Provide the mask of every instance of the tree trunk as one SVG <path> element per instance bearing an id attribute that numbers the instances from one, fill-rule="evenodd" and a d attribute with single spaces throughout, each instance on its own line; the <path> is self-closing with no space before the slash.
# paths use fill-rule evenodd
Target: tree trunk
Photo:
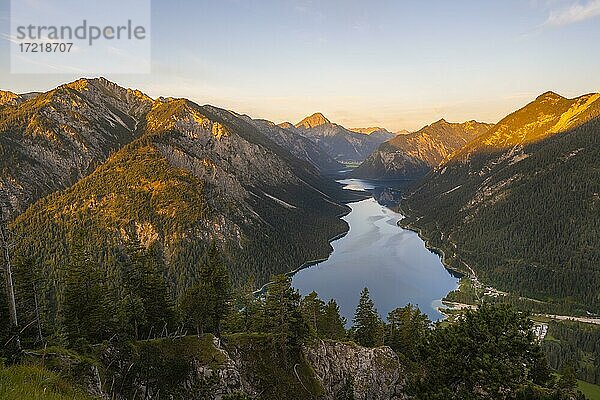
<path id="1" fill-rule="evenodd" d="M 40 316 L 38 299 L 37 294 L 37 285 L 34 283 L 33 287 L 34 291 L 35 312 L 36 316 L 38 333 L 38 340 L 43 343 L 43 337 L 41 324 L 41 320 Z"/>
<path id="2" fill-rule="evenodd" d="M 4 254 L 5 268 L 5 275 L 7 298 L 9 310 L 10 323 L 14 328 L 18 328 L 18 323 L 14 290 L 14 287 L 12 275 L 12 269 L 10 257 L 10 245 L 8 237 L 8 233 L 3 223 L 0 224 L 0 239 Z"/>

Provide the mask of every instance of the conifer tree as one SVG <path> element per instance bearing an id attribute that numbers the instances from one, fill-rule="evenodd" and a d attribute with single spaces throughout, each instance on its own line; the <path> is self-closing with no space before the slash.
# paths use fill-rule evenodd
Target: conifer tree
<path id="1" fill-rule="evenodd" d="M 220 336 L 223 322 L 231 311 L 232 287 L 228 271 L 219 252 L 214 241 L 213 241 L 208 250 L 206 260 L 200 274 L 201 281 L 209 285 L 208 295 L 212 304 L 210 311 L 211 322 L 216 335 Z"/>
<path id="2" fill-rule="evenodd" d="M 411 360 L 416 360 L 418 349 L 418 344 L 422 342 L 428 335 L 431 323 L 426 315 L 422 313 L 418 308 L 410 304 L 404 307 L 395 309 L 390 312 L 387 319 L 385 343 L 393 349 L 396 353 L 401 354 Z"/>
<path id="3" fill-rule="evenodd" d="M 324 309 L 321 317 L 320 328 L 320 334 L 322 338 L 334 340 L 343 340 L 346 336 L 346 331 L 345 327 L 346 323 L 346 319 L 341 316 L 339 307 L 334 299 L 330 299 L 324 307 Z"/>
<path id="4" fill-rule="evenodd" d="M 88 343 L 96 343 L 109 338 L 114 330 L 114 322 L 115 313 L 110 300 L 103 273 L 98 265 L 92 260 L 90 255 L 78 241 L 71 253 L 71 260 L 65 271 L 65 281 L 62 305 L 62 319 L 69 343 L 74 346 L 81 338 Z"/>
<path id="5" fill-rule="evenodd" d="M 34 342 L 37 343 L 43 341 L 42 326 L 40 304 L 40 290 L 41 282 L 39 269 L 33 259 L 28 258 L 18 259 L 15 265 L 14 273 L 16 292 L 17 308 L 26 322 L 26 326 L 32 327 L 23 331 L 24 339 L 26 334 L 30 338 L 34 337 Z"/>
<path id="6" fill-rule="evenodd" d="M 235 290 L 233 297 L 233 301 L 238 312 L 231 312 L 227 321 L 228 329 L 233 332 L 256 332 L 260 330 L 260 323 L 262 307 L 262 302 L 255 296 L 254 291 L 255 286 L 253 276 L 251 276 L 245 284 Z"/>
<path id="7" fill-rule="evenodd" d="M 10 340 L 16 344 L 17 350 L 20 350 L 19 330 L 19 325 L 16 304 L 13 278 L 12 273 L 12 266 L 11 253 L 15 244 L 11 233 L 6 226 L 8 218 L 5 210 L 6 206 L 3 204 L 0 210 L 0 249 L 2 252 L 2 261 L 5 285 L 4 290 L 6 295 L 10 324 L 13 334 L 14 340 Z"/>
<path id="8" fill-rule="evenodd" d="M 121 268 L 125 289 L 125 293 L 122 298 L 123 313 L 125 320 L 130 322 L 127 324 L 133 327 L 135 339 L 159 335 L 162 329 L 170 324 L 173 320 L 173 314 L 169 291 L 161 271 L 161 267 L 150 249 L 144 249 L 138 240 L 134 240 L 126 247 L 121 264 Z"/>
<path id="9" fill-rule="evenodd" d="M 303 316 L 312 334 L 321 337 L 322 320 L 322 315 L 324 310 L 325 304 L 318 296 L 316 292 L 312 290 L 312 292 L 303 298 L 300 303 L 300 308 Z"/>
<path id="10" fill-rule="evenodd" d="M 229 277 L 228 271 L 216 247 L 214 241 L 209 248 L 200 268 L 200 280 L 185 291 L 181 305 L 183 313 L 187 320 L 192 322 L 198 335 L 209 331 L 220 337 L 222 325 L 229 314 L 231 309 L 232 293 L 231 283 Z"/>
<path id="11" fill-rule="evenodd" d="M 291 285 L 291 278 L 284 275 L 275 275 L 268 287 L 264 307 L 264 316 L 263 327 L 266 332 L 275 334 L 284 350 L 288 347 L 297 345 L 308 334 L 308 328 L 305 324 L 299 307 L 300 299 L 299 293 Z"/>
<path id="12" fill-rule="evenodd" d="M 383 345 L 382 322 L 378 314 L 373 302 L 370 297 L 368 288 L 365 287 L 361 292 L 359 303 L 357 307 L 353 321 L 352 331 L 354 340 L 359 344 L 366 347 L 373 347 Z"/>

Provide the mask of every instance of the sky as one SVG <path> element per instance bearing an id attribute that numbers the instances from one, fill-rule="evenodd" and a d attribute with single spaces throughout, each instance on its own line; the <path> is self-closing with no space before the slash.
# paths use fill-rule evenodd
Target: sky
<path id="1" fill-rule="evenodd" d="M 136 74 L 101 74 L 120 85 L 139 89 L 151 96 L 185 97 L 202 104 L 210 104 L 276 122 L 297 122 L 313 112 L 322 112 L 331 120 L 348 127 L 382 126 L 390 130 L 415 130 L 441 118 L 455 122 L 473 119 L 493 123 L 550 89 L 568 98 L 600 90 L 600 0 L 437 0 L 404 1 L 400 0 L 278 0 L 162 1 L 154 0 L 151 9 L 151 72 Z M 10 17 L 8 0 L 0 0 L 0 88 L 16 92 L 43 91 L 79 78 L 81 74 L 16 74 L 10 72 L 9 49 Z"/>

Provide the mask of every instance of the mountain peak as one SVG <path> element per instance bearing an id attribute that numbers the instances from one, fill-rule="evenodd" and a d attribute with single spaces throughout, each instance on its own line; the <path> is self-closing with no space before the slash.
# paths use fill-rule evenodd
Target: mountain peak
<path id="1" fill-rule="evenodd" d="M 358 128 L 353 128 L 349 129 L 350 131 L 367 135 L 370 135 L 377 132 L 384 133 L 390 133 L 384 128 L 378 127 L 374 126 L 376 127 Z"/>
<path id="2" fill-rule="evenodd" d="M 278 127 L 285 129 L 290 129 L 294 128 L 294 126 L 291 122 L 285 121 L 287 122 L 283 122 L 277 125 L 280 126 Z"/>
<path id="3" fill-rule="evenodd" d="M 536 98 L 536 100 L 540 101 L 547 100 L 558 100 L 563 99 L 565 98 L 556 93 L 552 91 L 548 91 L 544 93 Z"/>
<path id="4" fill-rule="evenodd" d="M 298 128 L 308 129 L 319 126 L 332 123 L 321 113 L 317 112 L 308 117 L 304 118 L 302 121 L 295 125 Z"/>
<path id="5" fill-rule="evenodd" d="M 13 92 L 0 90 L 0 106 L 7 104 L 13 104 L 17 102 L 20 96 L 14 93 Z"/>

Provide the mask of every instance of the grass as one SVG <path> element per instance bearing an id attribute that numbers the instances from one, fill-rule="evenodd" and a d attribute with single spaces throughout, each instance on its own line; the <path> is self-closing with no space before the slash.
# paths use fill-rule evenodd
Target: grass
<path id="1" fill-rule="evenodd" d="M 578 389 L 585 394 L 586 398 L 589 400 L 600 400 L 600 386 L 583 381 L 579 380 L 578 383 Z"/>
<path id="2" fill-rule="evenodd" d="M 0 366 L 0 398 L 4 400 L 35 400 L 39 399 L 48 400 L 91 400 L 95 399 L 67 382 L 59 375 L 40 366 L 26 365 L 16 365 L 6 368 Z"/>

